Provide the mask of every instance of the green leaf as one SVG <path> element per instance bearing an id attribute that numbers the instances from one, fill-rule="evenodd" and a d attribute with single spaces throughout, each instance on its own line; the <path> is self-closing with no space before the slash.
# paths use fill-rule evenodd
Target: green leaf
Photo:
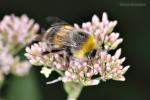
<path id="1" fill-rule="evenodd" d="M 23 77 L 11 77 L 11 79 L 8 84 L 9 84 L 6 92 L 7 93 L 4 97 L 5 100 L 42 100 L 41 95 L 39 91 L 38 84 L 36 83 L 38 83 L 36 79 L 35 73 L 32 71 L 33 72 L 28 75 Z"/>

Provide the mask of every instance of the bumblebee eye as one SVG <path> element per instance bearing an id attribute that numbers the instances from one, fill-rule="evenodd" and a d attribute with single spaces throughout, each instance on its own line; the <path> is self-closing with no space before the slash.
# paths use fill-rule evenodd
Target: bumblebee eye
<path id="1" fill-rule="evenodd" d="M 78 32 L 78 33 L 80 36 L 84 36 L 86 35 L 82 32 Z"/>
<path id="2" fill-rule="evenodd" d="M 86 33 L 80 32 L 78 32 L 80 40 L 81 39 L 87 38 L 86 37 Z"/>

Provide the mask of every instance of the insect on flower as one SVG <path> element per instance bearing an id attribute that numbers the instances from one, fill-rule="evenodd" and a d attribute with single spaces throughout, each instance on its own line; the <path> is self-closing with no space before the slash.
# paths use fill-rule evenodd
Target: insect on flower
<path id="1" fill-rule="evenodd" d="M 95 45 L 96 41 L 93 35 L 93 34 L 87 32 L 82 29 L 79 29 L 75 28 L 71 25 L 64 21 L 60 19 L 61 21 L 57 22 L 57 21 L 52 24 L 51 26 L 42 37 L 40 42 L 44 42 L 46 49 L 46 50 L 47 51 L 43 52 L 43 56 L 44 54 L 53 53 L 57 53 L 63 56 L 66 60 L 70 60 L 69 59 L 68 57 L 73 56 L 79 58 L 81 58 L 92 57 L 95 51 Z M 35 41 L 37 41 L 36 39 Z"/>
<path id="2" fill-rule="evenodd" d="M 106 13 L 103 13 L 101 22 L 97 15 L 93 15 L 91 22 L 87 22 L 83 23 L 81 27 L 77 24 L 71 25 L 61 20 L 57 21 L 54 21 L 54 22 L 48 30 L 41 36 L 39 35 L 35 41 L 36 42 L 38 41 L 39 43 L 34 43 L 31 47 L 27 47 L 26 50 L 25 56 L 29 59 L 30 63 L 34 65 L 43 65 L 43 67 L 41 73 L 45 75 L 48 78 L 52 71 L 55 71 L 60 74 L 60 77 L 53 81 L 48 82 L 48 84 L 54 83 L 59 81 L 63 81 L 64 83 L 71 82 L 79 83 L 85 86 L 93 85 L 97 85 L 101 82 L 99 81 L 104 81 L 112 79 L 115 80 L 124 81 L 125 77 L 123 76 L 125 73 L 129 68 L 129 66 L 123 66 L 122 63 L 124 62 L 125 58 L 120 58 L 121 53 L 121 49 L 118 49 L 115 54 L 110 54 L 110 50 L 115 50 L 118 46 L 123 40 L 123 39 L 119 37 L 121 33 L 115 32 L 113 32 L 114 27 L 116 26 L 117 22 L 116 20 L 112 21 L 109 21 Z"/>

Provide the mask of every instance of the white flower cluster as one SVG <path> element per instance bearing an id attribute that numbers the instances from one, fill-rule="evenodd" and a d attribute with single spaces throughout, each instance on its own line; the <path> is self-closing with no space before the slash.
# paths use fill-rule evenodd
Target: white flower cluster
<path id="1" fill-rule="evenodd" d="M 39 25 L 36 23 L 35 23 L 33 19 L 29 19 L 26 15 L 22 15 L 21 17 L 18 17 L 14 15 L 6 15 L 0 22 L 0 85 L 4 80 L 6 75 L 7 75 L 10 73 L 12 73 L 16 75 L 22 76 L 28 73 L 31 67 L 31 65 L 27 60 L 23 60 L 20 58 L 20 54 L 19 54 L 28 43 L 30 41 L 31 41 L 36 34 L 39 29 Z"/>
<path id="2" fill-rule="evenodd" d="M 125 79 L 124 75 L 127 70 L 128 70 L 129 66 L 123 67 L 122 63 L 124 62 L 125 58 L 119 58 L 121 54 L 121 49 L 118 49 L 114 55 L 109 54 L 109 51 L 112 50 L 116 49 L 118 46 L 123 40 L 122 38 L 119 38 L 119 33 L 117 32 L 113 32 L 113 30 L 117 23 L 117 21 L 109 21 L 106 13 L 103 13 L 102 18 L 102 22 L 95 14 L 92 18 L 91 22 L 87 22 L 82 24 L 82 28 L 77 24 L 74 25 L 75 28 L 84 30 L 85 31 L 89 33 L 94 35 L 96 42 L 97 40 L 96 49 L 96 54 L 93 58 L 89 59 L 85 58 L 85 59 L 76 58 L 72 56 L 69 57 L 69 62 L 66 62 L 66 61 L 63 57 L 56 53 L 52 53 L 43 56 L 42 53 L 45 49 L 44 43 L 40 42 L 40 43 L 33 44 L 31 47 L 27 47 L 26 50 L 27 53 L 25 55 L 29 60 L 31 64 L 37 65 L 41 65 L 45 66 L 42 69 L 41 73 L 45 75 L 48 78 L 52 71 L 56 71 L 60 74 L 59 78 L 49 83 L 53 83 L 61 80 L 66 83 L 67 82 L 75 82 L 80 83 L 86 86 L 89 85 L 95 85 L 99 84 L 100 80 L 105 81 L 111 79 L 115 80 L 124 81 Z M 68 63 L 68 66 L 66 66 L 66 63 Z"/>

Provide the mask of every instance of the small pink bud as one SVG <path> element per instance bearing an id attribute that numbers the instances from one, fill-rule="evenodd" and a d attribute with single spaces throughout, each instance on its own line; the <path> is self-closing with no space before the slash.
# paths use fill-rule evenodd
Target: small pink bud
<path id="1" fill-rule="evenodd" d="M 56 68 L 60 69 L 61 67 L 62 69 L 62 65 L 58 63 L 56 64 Z"/>
<path id="2" fill-rule="evenodd" d="M 71 77 L 71 73 L 69 71 L 65 71 L 65 75 L 68 77 Z"/>
<path id="3" fill-rule="evenodd" d="M 111 56 L 112 55 L 108 54 L 106 60 L 107 58 L 107 62 L 110 62 L 111 60 Z"/>
<path id="4" fill-rule="evenodd" d="M 117 40 L 111 45 L 111 49 L 116 49 L 117 47 L 123 40 L 122 38 L 121 38 Z"/>
<path id="5" fill-rule="evenodd" d="M 114 56 L 117 60 L 120 56 L 121 54 L 121 49 L 118 49 L 115 54 Z"/>
<path id="6" fill-rule="evenodd" d="M 30 63 L 34 65 L 35 64 L 37 63 L 37 60 L 33 59 L 28 61 L 30 62 Z"/>
<path id="7" fill-rule="evenodd" d="M 115 33 L 115 38 L 114 36 L 115 40 L 121 35 L 119 33 Z"/>
<path id="8" fill-rule="evenodd" d="M 21 16 L 21 20 L 23 23 L 27 23 L 29 19 L 27 16 L 27 14 L 26 16 L 25 14 Z"/>
<path id="9" fill-rule="evenodd" d="M 116 39 L 116 35 L 113 31 L 113 33 L 111 33 L 109 37 L 111 42 L 114 42 Z"/>
<path id="10" fill-rule="evenodd" d="M 98 25 L 100 21 L 97 15 L 93 15 L 92 19 L 92 23 L 97 26 L 98 26 Z"/>
<path id="11" fill-rule="evenodd" d="M 106 71 L 108 71 L 108 73 L 111 69 L 110 64 L 108 62 L 106 65 Z"/>
<path id="12" fill-rule="evenodd" d="M 105 11 L 102 15 L 102 22 L 106 24 L 108 23 L 108 17 L 106 12 Z"/>
<path id="13" fill-rule="evenodd" d="M 87 28 L 91 27 L 91 22 L 87 22 L 86 24 Z"/>
<path id="14" fill-rule="evenodd" d="M 121 81 L 125 81 L 125 77 L 123 76 L 116 76 L 118 77 L 113 77 L 114 80 Z"/>
<path id="15" fill-rule="evenodd" d="M 26 47 L 26 52 L 31 53 L 31 49 L 28 47 Z"/>
<path id="16" fill-rule="evenodd" d="M 101 52 L 101 56 L 100 54 L 102 61 L 106 60 L 106 52 Z"/>
<path id="17" fill-rule="evenodd" d="M 75 23 L 74 26 L 76 29 L 80 29 L 79 25 Z"/>
<path id="18" fill-rule="evenodd" d="M 122 75 L 125 74 L 130 67 L 129 65 L 123 68 L 121 73 Z"/>
<path id="19" fill-rule="evenodd" d="M 94 80 L 85 81 L 84 85 L 88 86 L 93 85 L 97 85 L 101 82 L 99 80 L 93 79 Z"/>
<path id="20" fill-rule="evenodd" d="M 103 41 L 105 38 L 105 34 L 103 33 L 100 34 L 100 39 Z"/>
<path id="21" fill-rule="evenodd" d="M 82 27 L 83 29 L 87 29 L 87 27 L 86 23 L 82 23 Z"/>
<path id="22" fill-rule="evenodd" d="M 123 57 L 122 60 L 121 58 L 119 64 L 122 64 L 125 60 L 127 58 Z"/>
<path id="23" fill-rule="evenodd" d="M 82 70 L 79 74 L 81 78 L 84 78 L 84 72 Z"/>
<path id="24" fill-rule="evenodd" d="M 39 24 L 35 23 L 37 24 L 33 24 L 35 25 L 32 27 L 31 33 L 36 33 L 39 29 L 40 28 Z"/>
<path id="25" fill-rule="evenodd" d="M 118 22 L 115 20 L 114 22 L 113 20 L 112 26 L 115 27 L 116 26 Z"/>
<path id="26" fill-rule="evenodd" d="M 108 42 L 109 38 L 110 37 L 106 35 L 105 38 L 105 42 Z"/>
<path id="27" fill-rule="evenodd" d="M 77 75 L 72 75 L 72 79 L 76 79 L 77 77 Z"/>

